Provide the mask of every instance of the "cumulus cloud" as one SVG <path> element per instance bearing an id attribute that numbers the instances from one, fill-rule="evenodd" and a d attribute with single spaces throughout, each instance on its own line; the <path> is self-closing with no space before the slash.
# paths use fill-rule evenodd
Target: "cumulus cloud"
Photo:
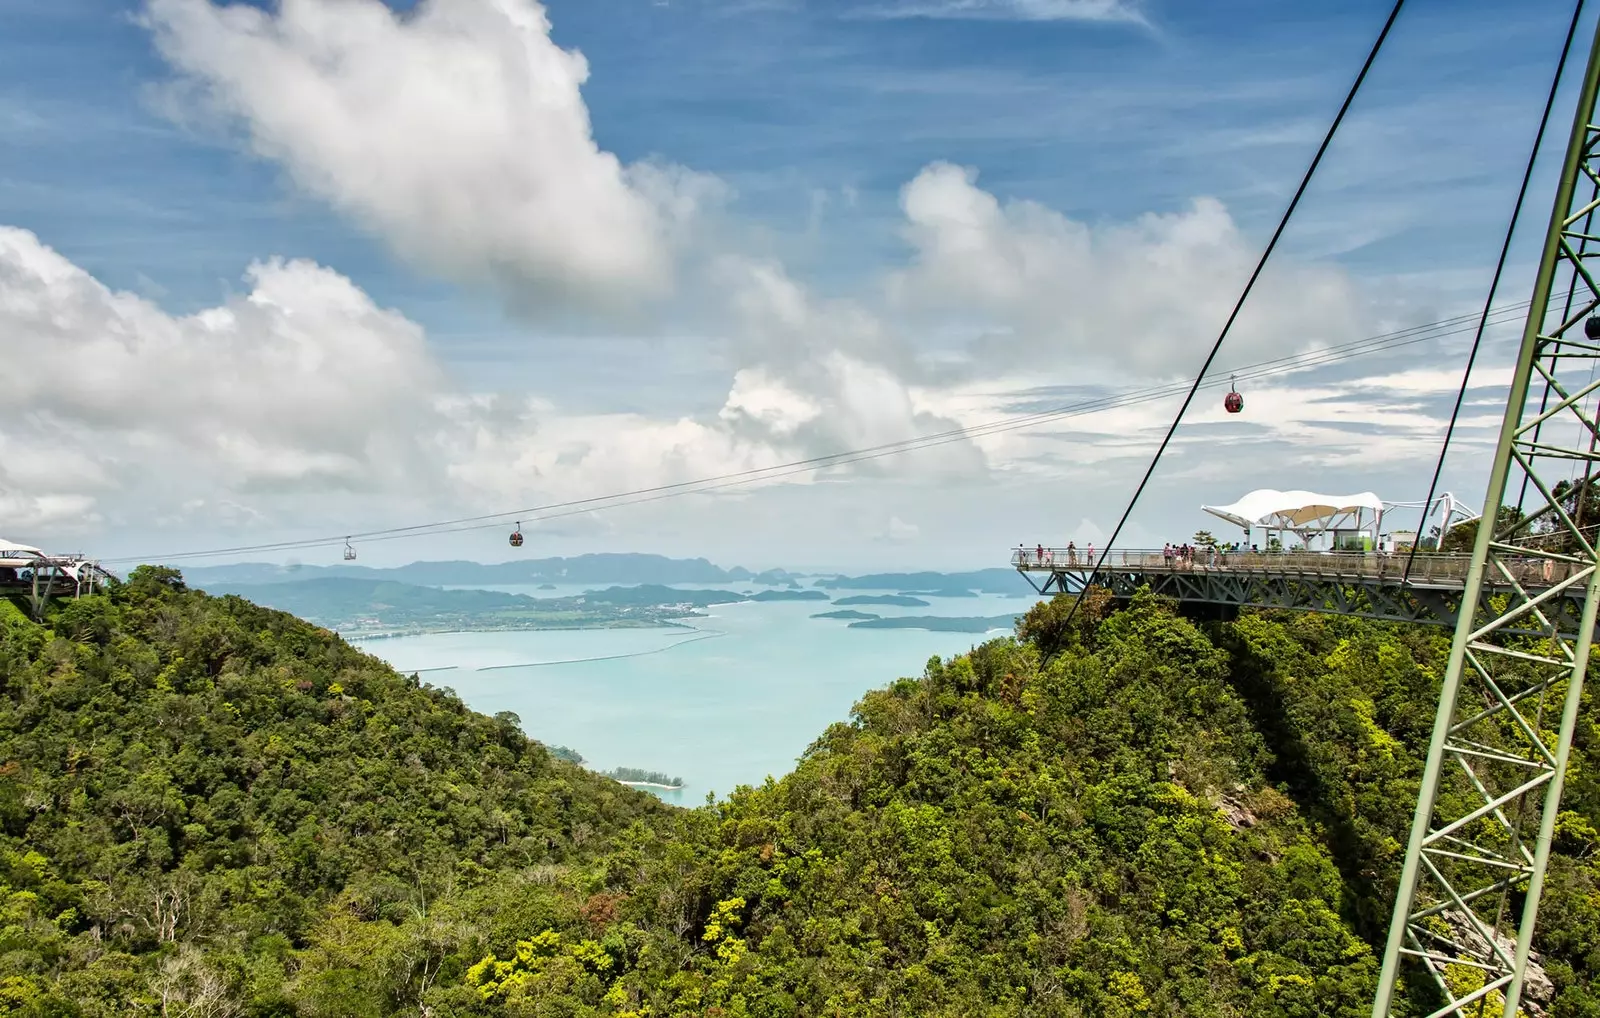
<path id="1" fill-rule="evenodd" d="M 1043 358 L 1053 370 L 1064 361 L 1105 366 L 1144 376 L 1171 375 L 1182 353 L 1197 359 L 1225 320 L 1258 255 L 1257 244 L 1244 236 L 1220 202 L 1201 198 L 1181 212 L 1145 215 L 1130 223 L 1091 227 L 1033 201 L 1004 202 L 978 186 L 976 171 L 937 162 L 926 167 L 902 191 L 905 236 L 912 249 L 911 265 L 891 276 L 888 289 L 894 305 L 911 314 L 974 316 L 988 324 L 988 334 L 973 349 L 996 371 Z M 1257 287 L 1228 344 L 1232 356 L 1274 353 L 1355 337 L 1373 324 L 1361 295 L 1341 269 L 1328 264 L 1299 264 L 1281 257 Z"/>
<path id="2" fill-rule="evenodd" d="M 964 418 L 948 414 L 941 381 L 919 361 L 915 345 L 882 315 L 856 301 L 819 298 L 776 263 L 729 257 L 719 267 L 738 355 L 752 366 L 740 370 L 722 417 L 737 434 L 759 433 L 768 441 L 786 440 L 789 449 L 809 456 L 884 445 L 941 433 L 960 427 Z M 939 452 L 921 454 L 924 464 L 950 473 L 981 474 L 985 464 L 976 444 L 965 441 L 939 447 Z"/>
<path id="3" fill-rule="evenodd" d="M 93 494 L 133 484 L 140 469 L 159 459 L 235 488 L 373 488 L 408 473 L 416 457 L 416 446 L 405 437 L 418 413 L 426 415 L 440 376 L 418 327 L 397 313 L 381 309 L 343 276 L 306 262 L 273 260 L 249 267 L 250 293 L 194 315 L 175 317 L 134 294 L 113 292 L 23 229 L 0 228 L 0 353 L 12 364 L 26 364 L 40 383 L 18 387 L 0 407 L 0 449 L 5 449 L 5 488 L 11 493 L 50 492 L 68 501 L 40 501 L 34 516 L 83 515 Z"/>
<path id="4" fill-rule="evenodd" d="M 351 504 L 401 501 L 411 512 L 426 501 L 439 511 L 559 501 L 764 468 L 815 454 L 887 442 L 945 429 L 952 423 L 923 409 L 918 394 L 881 366 L 833 350 L 791 373 L 777 363 L 738 370 L 717 413 L 669 418 L 620 413 L 582 414 L 527 396 L 465 391 L 435 359 L 421 327 L 395 311 L 381 308 L 347 278 L 311 262 L 271 260 L 249 267 L 246 292 L 218 306 L 180 317 L 135 294 L 113 291 L 23 229 L 0 228 L 0 355 L 49 383 L 19 387 L 0 407 L 0 510 L 18 527 L 87 522 L 109 502 L 145 501 L 136 517 L 177 525 L 202 520 L 221 528 L 282 524 L 309 502 L 315 512 L 331 511 L 329 498 Z M 791 326 L 826 319 L 802 290 L 780 286 L 774 292 L 793 298 Z M 784 483 L 805 482 L 826 474 L 786 475 Z"/>
<path id="5" fill-rule="evenodd" d="M 771 264 L 750 261 L 729 269 L 730 329 L 756 335 L 712 409 L 674 416 L 581 412 L 529 395 L 467 391 L 437 362 L 419 325 L 380 306 L 339 273 L 308 262 L 265 261 L 249 267 L 244 293 L 191 315 L 172 315 L 144 297 L 109 289 L 26 231 L 0 228 L 0 353 L 49 383 L 16 388 L 0 409 L 0 535 L 38 543 L 127 522 L 148 535 L 170 529 L 173 548 L 316 534 L 359 520 L 358 529 L 588 497 L 764 468 L 839 450 L 878 446 L 1016 414 L 1015 385 L 1038 383 L 1030 371 L 970 376 L 958 385 L 912 380 L 870 351 L 900 344 L 882 317 L 855 303 L 823 300 Z M 1172 406 L 1130 405 L 1036 429 L 1000 432 L 848 467 L 810 470 L 764 481 L 764 513 L 708 512 L 699 500 L 524 527 L 550 538 L 648 543 L 671 531 L 683 551 L 705 552 L 757 533 L 787 542 L 803 532 L 829 547 L 948 539 L 952 512 L 965 514 L 965 534 L 1016 521 L 1042 491 L 1063 494 L 1073 515 L 1112 513 L 1156 442 Z M 1214 398 L 1197 405 L 1156 481 L 1175 516 L 1218 485 L 1218 498 L 1246 490 L 1246 474 L 1288 488 L 1307 476 L 1415 496 L 1406 486 L 1435 449 L 1452 382 L 1440 368 L 1343 381 L 1284 379 L 1250 385 L 1244 418 L 1225 416 Z M 1469 412 L 1457 440 L 1465 450 L 1492 438 L 1498 407 Z M 914 514 L 918 529 L 851 524 Z M 741 486 L 723 491 L 724 500 L 756 496 Z M 872 474 L 894 478 L 893 487 L 873 486 Z"/>
<path id="6" fill-rule="evenodd" d="M 294 182 L 380 235 L 407 259 L 468 282 L 492 281 L 519 303 L 577 300 L 604 306 L 662 292 L 672 282 L 674 245 L 706 204 L 719 200 L 715 179 L 656 162 L 627 166 L 596 143 L 581 88 L 589 73 L 585 57 L 555 44 L 544 8 L 535 0 L 423 0 L 411 13 L 399 14 L 379 0 L 283 0 L 274 13 L 241 3 L 218 5 L 210 0 L 149 0 L 145 19 L 161 52 L 188 87 L 171 94 L 176 109 L 193 111 L 192 103 L 243 123 L 255 152 L 282 165 Z"/>

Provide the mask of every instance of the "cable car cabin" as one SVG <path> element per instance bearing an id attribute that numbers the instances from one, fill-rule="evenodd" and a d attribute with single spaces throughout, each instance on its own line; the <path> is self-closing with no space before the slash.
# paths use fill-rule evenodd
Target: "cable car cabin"
<path id="1" fill-rule="evenodd" d="M 1225 396 L 1224 405 L 1226 412 L 1233 414 L 1241 413 L 1244 405 L 1243 396 L 1235 391 L 1232 391 Z"/>
<path id="2" fill-rule="evenodd" d="M 520 522 L 516 529 L 509 535 L 509 542 L 512 547 L 521 547 L 524 542 L 524 538 L 520 530 Z"/>
<path id="3" fill-rule="evenodd" d="M 343 557 L 345 561 L 355 560 L 357 558 L 357 554 L 354 548 L 349 543 L 348 538 L 343 551 Z"/>

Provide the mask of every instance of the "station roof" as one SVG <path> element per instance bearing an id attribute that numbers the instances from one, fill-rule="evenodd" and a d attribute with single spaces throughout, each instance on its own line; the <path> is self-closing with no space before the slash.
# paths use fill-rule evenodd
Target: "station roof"
<path id="1" fill-rule="evenodd" d="M 1301 490 L 1281 491 L 1273 489 L 1260 489 L 1251 492 L 1233 504 L 1225 506 L 1201 506 L 1204 511 L 1246 529 L 1265 527 L 1276 529 L 1295 529 L 1308 527 L 1337 516 L 1365 510 L 1380 512 L 1384 509 L 1384 502 L 1373 492 L 1341 495 L 1327 495 Z"/>
<path id="2" fill-rule="evenodd" d="M 40 549 L 0 538 L 0 556 L 13 557 L 17 555 L 27 555 L 44 556 L 44 552 Z"/>

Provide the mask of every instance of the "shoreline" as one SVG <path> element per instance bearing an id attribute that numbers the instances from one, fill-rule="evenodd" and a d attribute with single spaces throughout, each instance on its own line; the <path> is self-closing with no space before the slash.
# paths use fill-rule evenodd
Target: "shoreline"
<path id="1" fill-rule="evenodd" d="M 618 783 L 626 786 L 638 788 L 651 788 L 669 791 L 679 791 L 684 789 L 686 785 L 670 785 L 652 782 L 632 781 L 613 778 Z"/>
<path id="2" fill-rule="evenodd" d="M 643 622 L 636 624 L 559 625 L 553 626 L 522 626 L 518 625 L 409 630 L 354 630 L 346 632 L 324 626 L 350 643 L 357 642 L 431 635 L 461 635 L 477 633 L 608 631 L 621 630 L 678 629 L 701 631 L 697 627 L 678 621 L 663 620 L 658 622 Z M 710 618 L 706 616 L 680 616 L 677 618 Z"/>

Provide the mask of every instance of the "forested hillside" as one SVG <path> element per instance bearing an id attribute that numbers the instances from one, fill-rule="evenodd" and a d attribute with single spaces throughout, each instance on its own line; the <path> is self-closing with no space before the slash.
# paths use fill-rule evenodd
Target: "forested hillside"
<path id="1" fill-rule="evenodd" d="M 656 800 L 552 757 L 520 734 L 515 718 L 475 715 L 448 693 L 422 688 L 325 631 L 242 600 L 187 591 L 170 570 L 141 569 L 114 593 L 62 604 L 44 629 L 1 602 L 0 715 L 0 875 L 5 913 L 0 938 L 0 1015 L 376 1015 L 410 1011 L 434 985 L 456 981 L 481 952 L 577 911 L 588 870 L 616 849 L 630 823 L 664 811 Z"/>
<path id="2" fill-rule="evenodd" d="M 1109 616 L 1085 610 L 1068 629 L 1062 604 L 1041 605 L 1007 638 L 863 696 L 851 720 L 824 732 L 792 775 L 696 810 L 675 810 L 559 760 L 521 736 L 511 718 L 484 718 L 286 615 L 185 590 L 174 574 L 143 569 L 113 593 L 62 606 L 42 627 L 12 613 L 0 638 L 0 877 L 6 884 L 0 955 L 0 1015 L 431 1016 L 1360 1016 L 1369 1010 L 1376 960 L 1447 640 L 1444 634 L 1317 616 L 1253 616 L 1203 629 L 1148 599 Z M 1590 711 L 1570 780 L 1539 944 L 1550 983 L 1540 1009 L 1553 1018 L 1600 1016 L 1591 981 L 1600 970 L 1600 796 Z"/>

